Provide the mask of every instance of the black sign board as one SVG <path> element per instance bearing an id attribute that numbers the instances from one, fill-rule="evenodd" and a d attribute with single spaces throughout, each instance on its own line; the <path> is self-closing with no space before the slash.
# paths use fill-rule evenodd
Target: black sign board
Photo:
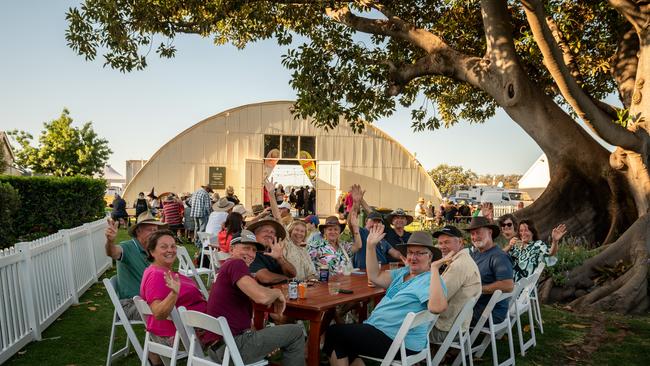
<path id="1" fill-rule="evenodd" d="M 212 189 L 226 189 L 226 167 L 209 167 L 209 184 Z"/>

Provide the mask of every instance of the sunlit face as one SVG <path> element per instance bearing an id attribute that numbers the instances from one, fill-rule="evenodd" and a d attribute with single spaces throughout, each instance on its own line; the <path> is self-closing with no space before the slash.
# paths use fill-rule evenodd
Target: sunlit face
<path id="1" fill-rule="evenodd" d="M 268 247 L 271 246 L 276 236 L 276 232 L 275 228 L 271 225 L 263 225 L 255 230 L 255 233 L 257 241 Z"/>
<path id="2" fill-rule="evenodd" d="M 493 244 L 492 237 L 491 238 L 492 233 L 491 229 L 484 227 L 471 230 L 470 234 L 473 245 L 480 251 L 488 250 Z"/>
<path id="3" fill-rule="evenodd" d="M 407 263 L 410 269 L 410 273 L 416 275 L 428 271 L 430 267 L 432 259 L 432 254 L 430 250 L 426 247 L 418 245 L 407 245 L 406 255 Z"/>
<path id="4" fill-rule="evenodd" d="M 298 245 L 304 242 L 306 235 L 306 230 L 305 226 L 301 225 L 297 225 L 293 227 L 291 235 L 291 240 L 292 240 L 294 244 Z"/>
<path id="5" fill-rule="evenodd" d="M 443 257 L 452 252 L 457 252 L 463 249 L 462 240 L 463 239 L 456 237 L 442 234 L 438 238 L 438 246 L 442 253 Z"/>
<path id="6" fill-rule="evenodd" d="M 281 217 L 285 217 L 289 215 L 290 214 L 290 210 L 286 208 L 280 208 L 279 211 L 280 211 L 280 215 Z"/>
<path id="7" fill-rule="evenodd" d="M 166 267 L 171 269 L 172 266 L 176 259 L 177 253 L 177 248 L 175 239 L 171 236 L 165 235 L 158 239 L 157 243 L 154 249 L 150 254 L 153 258 L 153 263 L 158 266 Z"/>
<path id="8" fill-rule="evenodd" d="M 325 239 L 331 242 L 336 242 L 338 239 L 340 235 L 340 229 L 339 225 L 330 225 L 332 226 L 328 226 L 324 229 L 324 233 Z"/>
<path id="9" fill-rule="evenodd" d="M 140 224 L 140 225 L 136 230 L 136 239 L 141 243 L 146 243 L 151 235 L 152 234 L 157 231 L 158 231 L 159 226 L 158 225 L 150 224 Z"/>
<path id="10" fill-rule="evenodd" d="M 509 240 L 510 239 L 516 235 L 515 229 L 512 220 L 508 219 L 501 223 L 501 231 L 504 237 Z"/>
<path id="11" fill-rule="evenodd" d="M 519 225 L 519 236 L 524 243 L 527 243 L 533 240 L 533 235 L 531 231 L 529 229 L 528 225 L 524 223 L 523 223 Z"/>
<path id="12" fill-rule="evenodd" d="M 255 258 L 257 249 L 254 244 L 244 244 L 238 243 L 230 246 L 231 257 L 234 258 L 243 260 L 247 266 L 251 265 Z"/>
<path id="13" fill-rule="evenodd" d="M 407 218 L 404 216 L 395 216 L 392 221 L 392 225 L 397 229 L 403 228 L 406 226 L 407 222 Z"/>

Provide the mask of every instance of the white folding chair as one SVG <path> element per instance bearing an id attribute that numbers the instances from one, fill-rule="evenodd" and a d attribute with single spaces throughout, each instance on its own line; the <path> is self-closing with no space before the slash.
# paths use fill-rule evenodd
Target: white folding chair
<path id="1" fill-rule="evenodd" d="M 432 364 L 434 366 L 439 365 L 442 361 L 449 348 L 455 348 L 460 350 L 460 354 L 456 358 L 455 362 L 462 362 L 463 366 L 466 366 L 466 359 L 469 355 L 469 362 L 470 366 L 473 366 L 473 362 L 471 350 L 471 343 L 468 329 L 463 331 L 463 325 L 466 320 L 471 318 L 473 314 L 473 309 L 478 299 L 478 297 L 470 299 L 466 302 L 454 321 L 448 333 L 443 342 L 438 343 L 439 347 L 433 359 Z"/>
<path id="2" fill-rule="evenodd" d="M 225 317 L 215 318 L 204 313 L 185 309 L 184 307 L 180 307 L 179 312 L 181 321 L 187 332 L 190 338 L 190 345 L 187 366 L 214 366 L 229 365 L 231 358 L 234 366 L 263 366 L 269 364 L 265 359 L 246 365 L 244 364 Z M 209 359 L 203 352 L 196 333 L 197 329 L 208 331 L 223 337 L 225 348 L 222 364 L 217 363 Z"/>
<path id="3" fill-rule="evenodd" d="M 468 341 L 469 345 L 470 365 L 473 365 L 473 354 L 483 346 L 481 345 L 473 346 L 488 321 L 494 307 L 501 297 L 502 291 L 497 289 L 492 295 L 489 300 L 477 322 L 472 328 L 469 334 L 469 339 Z M 455 366 L 459 366 L 462 360 L 461 355 L 457 356 L 452 365 Z M 473 315 L 473 307 L 469 315 L 470 319 Z M 452 347 L 457 348 L 456 342 L 452 343 Z M 476 297 L 475 303 L 479 300 Z"/>
<path id="4" fill-rule="evenodd" d="M 534 292 L 539 276 L 542 272 L 535 271 L 533 274 L 526 278 L 520 280 L 520 286 L 523 288 L 519 296 L 514 303 L 514 308 L 511 308 L 511 312 L 510 314 L 517 326 L 520 350 L 522 356 L 525 356 L 526 351 L 530 348 L 536 346 L 536 341 L 533 316 L 533 307 L 530 295 Z M 531 335 L 529 341 L 524 341 L 524 338 L 522 328 L 522 323 L 520 318 L 524 313 L 528 313 L 530 331 Z"/>
<path id="5" fill-rule="evenodd" d="M 142 325 L 145 323 L 140 320 L 129 320 L 121 305 L 117 291 L 117 277 L 114 276 L 109 279 L 104 278 L 102 281 L 106 289 L 110 299 L 115 309 L 112 322 L 108 351 L 106 362 L 106 366 L 110 366 L 117 358 L 128 356 L 129 351 L 131 343 L 135 351 L 140 359 L 143 352 L 141 344 L 132 327 L 134 325 Z M 113 348 L 115 340 L 117 327 L 122 326 L 126 333 L 126 343 L 124 347 L 114 352 L 113 353 Z"/>
<path id="6" fill-rule="evenodd" d="M 201 276 L 203 274 L 208 274 L 208 283 L 214 280 L 217 272 L 219 268 L 219 263 L 213 261 L 214 252 L 219 252 L 210 245 L 216 245 L 218 242 L 218 238 L 217 234 L 215 234 L 204 232 L 199 232 L 198 237 L 202 245 L 201 257 L 199 261 L 199 267 L 197 270 Z M 204 261 L 206 257 L 210 259 L 210 268 L 204 268 Z"/>
<path id="7" fill-rule="evenodd" d="M 481 357 L 490 344 L 492 349 L 493 366 L 506 366 L 515 364 L 515 356 L 512 332 L 512 325 L 511 310 L 515 305 L 515 301 L 523 289 L 520 282 L 516 282 L 513 291 L 509 293 L 502 293 L 496 303 L 507 299 L 509 303 L 507 315 L 503 321 L 495 324 L 491 310 L 488 315 L 488 326 L 481 329 L 481 333 L 485 334 L 483 341 L 473 350 L 476 357 Z M 501 338 L 507 333 L 508 338 L 509 354 L 509 358 L 503 362 L 499 363 L 496 344 L 496 340 Z"/>
<path id="8" fill-rule="evenodd" d="M 200 276 L 201 274 L 205 274 L 207 270 L 210 274 L 213 271 L 210 269 L 202 268 L 198 269 L 195 267 L 189 254 L 186 248 L 182 246 L 177 246 L 177 257 L 179 260 L 179 265 L 178 272 L 188 277 L 192 277 L 198 285 L 199 289 L 207 300 L 209 294 Z"/>
<path id="9" fill-rule="evenodd" d="M 433 327 L 438 318 L 438 314 L 433 314 L 426 309 L 417 313 L 410 312 L 407 314 L 390 347 L 383 359 L 376 358 L 368 356 L 360 355 L 359 357 L 381 362 L 381 366 L 396 365 L 403 365 L 407 366 L 414 365 L 426 359 L 426 366 L 431 366 L 431 356 L 429 339 L 428 335 Z M 428 323 L 428 329 L 426 339 L 426 347 L 418 353 L 407 356 L 406 352 L 405 339 L 409 331 L 414 328 Z M 400 353 L 401 360 L 395 360 L 398 350 Z"/>
<path id="10" fill-rule="evenodd" d="M 531 305 L 533 308 L 533 313 L 534 319 L 537 324 L 539 329 L 542 334 L 544 333 L 542 316 L 537 286 L 542 273 L 543 273 L 545 267 L 545 263 L 541 262 L 534 272 L 537 274 L 537 279 L 534 287 L 532 292 L 530 293 L 530 297 Z"/>
<path id="11" fill-rule="evenodd" d="M 170 366 L 175 366 L 177 361 L 187 357 L 187 352 L 183 351 L 180 351 L 181 335 L 178 327 L 177 327 L 172 346 L 156 342 L 152 340 L 149 330 L 146 331 L 143 352 L 141 358 L 141 365 L 144 366 L 148 364 L 148 353 L 155 353 L 163 357 L 166 357 L 170 359 Z M 135 296 L 133 299 L 140 315 L 145 322 L 148 317 L 153 316 L 152 312 L 148 304 L 139 296 Z M 174 321 L 171 316 L 167 319 Z M 183 345 L 187 348 L 187 343 Z M 184 331 L 183 327 L 179 328 Z M 175 308 L 172 313 L 177 310 Z"/>

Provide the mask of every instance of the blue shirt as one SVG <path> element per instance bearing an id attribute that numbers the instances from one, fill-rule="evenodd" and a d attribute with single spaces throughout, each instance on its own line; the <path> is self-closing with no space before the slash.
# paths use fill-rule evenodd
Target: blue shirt
<path id="1" fill-rule="evenodd" d="M 355 268 L 366 269 L 366 251 L 367 239 L 369 235 L 369 230 L 365 228 L 359 228 L 360 235 L 362 243 L 361 249 L 355 253 L 353 260 L 353 264 Z M 376 246 L 376 253 L 378 262 L 382 264 L 389 264 L 389 259 L 388 251 L 392 248 L 390 244 L 386 241 L 382 239 Z"/>
<path id="2" fill-rule="evenodd" d="M 429 297 L 430 271 L 424 272 L 404 282 L 404 276 L 409 273 L 409 267 L 405 267 L 390 271 L 392 281 L 386 292 L 384 297 L 371 314 L 370 318 L 363 323 L 372 325 L 392 339 L 395 338 L 404 319 L 409 312 L 417 313 L 427 309 L 427 304 Z M 419 352 L 426 346 L 427 334 L 429 324 L 423 324 L 410 330 L 405 339 L 405 344 L 406 348 L 412 351 Z M 446 297 L 446 288 L 441 278 L 441 284 Z"/>
<path id="3" fill-rule="evenodd" d="M 497 246 L 494 247 L 482 253 L 478 250 L 470 254 L 478 266 L 481 278 L 482 285 L 487 285 L 502 280 L 513 279 L 513 269 L 512 264 L 507 254 Z M 499 323 L 505 319 L 508 311 L 508 299 L 498 302 L 495 306 L 492 313 L 494 322 Z M 482 294 L 474 308 L 472 324 L 476 323 L 480 317 L 484 309 L 492 296 L 491 294 Z"/>

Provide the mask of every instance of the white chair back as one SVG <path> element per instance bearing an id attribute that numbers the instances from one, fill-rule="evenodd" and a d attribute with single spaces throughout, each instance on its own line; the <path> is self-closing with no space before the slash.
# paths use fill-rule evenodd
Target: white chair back
<path id="1" fill-rule="evenodd" d="M 175 366 L 178 360 L 187 357 L 187 352 L 180 351 L 181 334 L 178 327 L 174 336 L 173 344 L 171 347 L 166 344 L 156 342 L 152 340 L 149 330 L 146 331 L 143 352 L 141 359 L 141 365 L 144 366 L 148 363 L 148 355 L 150 352 L 155 353 L 163 357 L 170 358 L 170 366 Z M 148 317 L 153 316 L 151 309 L 147 303 L 139 296 L 135 296 L 133 299 L 140 315 L 145 322 L 147 321 Z M 179 328 L 184 332 L 184 327 Z M 170 316 L 167 320 L 173 320 Z M 172 313 L 177 310 L 173 309 Z M 183 344 L 187 347 L 187 344 Z M 189 338 L 187 342 L 189 343 Z"/>
<path id="2" fill-rule="evenodd" d="M 537 274 L 537 278 L 536 283 L 531 294 L 530 295 L 531 305 L 533 308 L 533 313 L 534 319 L 537 324 L 539 329 L 542 334 L 544 333 L 540 302 L 537 288 L 542 274 L 546 266 L 543 260 L 536 269 L 534 273 Z"/>
<path id="3" fill-rule="evenodd" d="M 231 361 L 236 366 L 246 366 L 243 361 L 227 322 L 226 318 L 222 317 L 216 318 L 204 313 L 185 309 L 184 307 L 180 307 L 179 312 L 181 321 L 187 332 L 190 336 L 190 348 L 188 358 L 188 365 L 203 366 L 214 366 L 229 365 Z M 213 333 L 222 336 L 225 344 L 225 350 L 222 365 L 211 360 L 204 355 L 199 343 L 197 340 L 196 330 L 205 330 Z M 268 364 L 267 360 L 262 360 L 250 365 L 261 366 Z"/>
<path id="4" fill-rule="evenodd" d="M 455 363 L 466 365 L 466 356 L 469 355 L 470 365 L 473 365 L 473 361 L 471 355 L 471 344 L 469 335 L 467 331 L 463 330 L 463 325 L 467 319 L 471 319 L 473 313 L 473 309 L 478 299 L 478 297 L 470 299 L 466 302 L 454 321 L 447 335 L 439 347 L 432 361 L 432 365 L 435 366 L 439 365 L 442 361 L 446 353 L 450 347 L 460 349 L 460 353 L 456 358 Z"/>
<path id="5" fill-rule="evenodd" d="M 141 358 L 143 351 L 141 344 L 132 327 L 134 325 L 141 325 L 145 322 L 138 320 L 129 320 L 121 305 L 117 291 L 118 291 L 117 277 L 114 276 L 109 279 L 105 278 L 102 280 L 110 299 L 114 307 L 114 312 L 109 343 L 106 366 L 110 366 L 116 359 L 127 356 L 129 352 L 130 344 L 132 344 L 135 351 L 139 358 Z M 125 347 L 113 352 L 114 341 L 115 343 L 116 331 L 118 326 L 122 326 L 127 334 Z"/>
<path id="6" fill-rule="evenodd" d="M 194 279 L 206 300 L 208 298 L 209 294 L 200 276 L 200 273 L 194 265 L 188 251 L 185 247 L 181 246 L 177 246 L 177 257 L 179 261 L 179 265 L 178 272 L 186 276 L 191 277 Z M 209 269 L 201 269 L 206 271 L 213 272 Z"/>

